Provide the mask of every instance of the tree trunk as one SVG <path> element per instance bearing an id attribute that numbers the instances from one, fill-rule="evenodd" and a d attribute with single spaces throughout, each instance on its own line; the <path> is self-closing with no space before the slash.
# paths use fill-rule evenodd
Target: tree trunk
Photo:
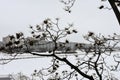
<path id="1" fill-rule="evenodd" d="M 115 14 L 119 24 L 120 26 L 120 13 L 116 5 L 114 0 L 108 0 Z"/>

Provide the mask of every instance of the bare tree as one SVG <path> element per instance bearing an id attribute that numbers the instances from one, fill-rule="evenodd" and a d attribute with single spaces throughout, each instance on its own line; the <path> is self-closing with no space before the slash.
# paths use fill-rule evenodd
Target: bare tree
<path id="1" fill-rule="evenodd" d="M 65 27 L 61 28 L 60 24 L 59 23 L 59 18 L 56 18 L 55 21 L 52 20 L 48 18 L 43 21 L 43 23 L 39 25 L 34 26 L 36 27 L 30 26 L 32 37 L 26 38 L 22 32 L 18 33 L 15 34 L 17 35 L 9 35 L 8 37 L 8 41 L 3 44 L 5 45 L 0 48 L 0 52 L 6 53 L 13 57 L 14 58 L 9 59 L 6 63 L 19 58 L 15 58 L 19 55 L 26 54 L 30 54 L 34 56 L 51 57 L 51 64 L 45 68 L 43 68 L 40 70 L 35 70 L 33 74 L 32 75 L 33 77 L 37 77 L 42 80 L 68 80 L 73 79 L 80 80 L 78 79 L 85 80 L 85 79 L 92 80 L 116 80 L 118 79 L 113 76 L 114 72 L 119 71 L 120 55 L 116 53 L 112 53 L 117 50 L 119 51 L 119 41 L 120 43 L 119 35 L 115 34 L 115 33 L 111 36 L 106 36 L 108 37 L 101 35 L 102 34 L 97 35 L 92 32 L 87 32 L 89 33 L 84 36 L 84 38 L 88 43 L 85 44 L 81 43 L 74 43 L 72 48 L 71 48 L 69 40 L 66 39 L 64 42 L 60 42 L 60 40 L 67 37 L 67 36 L 78 32 L 74 29 L 73 28 L 73 24 L 69 24 Z M 117 7 L 120 3 L 119 0 L 108 0 L 117 18 L 119 23 L 120 23 L 120 14 Z M 66 1 L 62 0 L 61 2 L 65 4 L 66 5 L 65 10 L 69 12 L 70 13 L 73 6 L 76 0 L 70 0 Z M 104 8 L 104 6 L 103 5 L 98 8 L 100 9 Z M 111 64 L 110 61 L 113 63 L 115 64 Z M 45 52 L 43 53 L 40 52 Z"/>
<path id="2" fill-rule="evenodd" d="M 119 37 L 118 36 L 120 35 L 115 34 L 111 36 L 106 37 L 100 34 L 99 35 L 95 35 L 93 32 L 89 32 L 88 34 L 83 37 L 89 42 L 89 45 L 85 47 L 85 45 L 80 44 L 76 44 L 77 48 L 81 51 L 76 54 L 72 54 L 72 58 L 74 58 L 74 62 L 72 62 L 71 56 L 68 55 L 64 57 L 59 57 L 59 55 L 58 55 L 52 60 L 53 64 L 47 68 L 42 69 L 37 71 L 38 70 L 35 70 L 34 75 L 40 75 L 43 77 L 41 78 L 51 75 L 52 77 L 48 80 L 63 80 L 63 79 L 67 80 L 74 79 L 78 80 L 79 79 L 84 80 L 84 79 L 86 80 L 86 78 L 90 80 L 119 80 L 113 76 L 112 72 L 120 71 L 119 70 L 119 54 L 114 53 L 112 52 L 118 50 L 119 41 L 120 41 Z M 64 62 L 65 64 L 69 65 L 71 69 L 69 70 L 66 69 L 61 71 L 62 72 L 58 72 L 56 71 L 62 68 L 65 66 L 61 63 Z M 108 59 L 110 59 L 111 62 L 110 63 Z M 63 62 L 59 62 L 60 61 L 61 61 Z M 65 53 L 64 55 L 66 55 Z M 54 77 L 53 75 L 54 73 Z"/>
<path id="3" fill-rule="evenodd" d="M 113 9 L 113 13 L 114 12 L 119 24 L 120 24 L 120 13 L 118 8 L 120 5 L 120 0 L 100 0 L 103 2 L 104 1 L 108 1 L 112 8 L 104 7 L 104 5 L 102 5 L 98 8 L 101 9 L 109 9 L 109 10 Z M 65 6 L 64 10 L 70 13 L 71 11 L 71 9 L 76 1 L 77 0 L 61 0 L 61 1 Z"/>
<path id="4" fill-rule="evenodd" d="M 119 50 L 119 41 L 120 43 L 119 35 L 118 35 L 114 33 L 114 35 L 106 37 L 100 34 L 98 35 L 96 35 L 92 32 L 90 32 L 84 36 L 85 40 L 86 40 L 89 42 L 85 44 L 79 43 L 74 43 L 74 48 L 71 48 L 70 44 L 69 40 L 66 39 L 64 42 L 60 42 L 61 39 L 66 37 L 67 36 L 72 34 L 73 33 L 77 33 L 77 31 L 73 28 L 73 24 L 68 24 L 68 27 L 66 27 L 60 28 L 59 22 L 59 18 L 56 18 L 55 21 L 54 21 L 50 19 L 45 19 L 42 23 L 41 25 L 36 25 L 35 27 L 31 26 L 30 26 L 32 37 L 28 38 L 25 38 L 23 33 L 16 33 L 16 35 L 9 35 L 8 38 L 9 41 L 4 44 L 4 45 L 0 50 L 5 53 L 12 55 L 10 56 L 15 56 L 9 61 L 17 59 L 16 56 L 18 56 L 20 54 L 29 54 L 37 56 L 47 57 L 51 57 L 51 64 L 45 68 L 45 67 L 40 70 L 35 70 L 33 74 L 31 75 L 34 77 L 38 77 L 42 80 L 46 79 L 51 80 L 68 80 L 73 79 L 80 80 L 78 79 L 85 80 L 83 79 L 94 80 L 114 80 L 115 78 L 112 73 L 119 70 L 119 62 L 120 64 L 119 57 L 120 55 L 115 53 L 111 53 L 114 51 Z M 52 44 L 51 48 L 48 48 L 47 46 L 43 48 L 36 48 L 38 47 L 45 44 L 45 45 Z M 71 53 L 72 49 L 78 53 Z M 110 63 L 108 59 L 110 59 L 113 64 Z M 41 53 L 41 49 L 43 53 Z M 78 51 L 78 52 L 76 51 L 77 49 Z M 37 49 L 39 50 L 34 50 Z"/>

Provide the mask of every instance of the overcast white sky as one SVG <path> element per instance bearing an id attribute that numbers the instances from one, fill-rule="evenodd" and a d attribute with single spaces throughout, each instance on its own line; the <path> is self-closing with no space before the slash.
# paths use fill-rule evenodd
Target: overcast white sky
<path id="1" fill-rule="evenodd" d="M 120 27 L 112 10 L 105 10 L 107 9 L 99 10 L 98 7 L 102 4 L 103 4 L 107 7 L 111 7 L 110 6 L 107 2 L 100 2 L 100 0 L 77 0 L 75 4 L 72 9 L 72 13 L 70 14 L 64 11 L 63 8 L 64 6 L 58 1 L 60 0 L 0 0 L 0 40 L 2 40 L 2 37 L 6 36 L 10 34 L 14 34 L 17 32 L 23 32 L 27 35 L 29 35 L 30 30 L 29 29 L 29 25 L 33 25 L 40 24 L 43 20 L 47 18 L 51 18 L 53 19 L 57 17 L 59 17 L 61 21 L 61 24 L 65 25 L 68 23 L 74 23 L 75 27 L 79 32 L 77 35 L 71 37 L 71 41 L 80 41 L 82 36 L 83 35 L 89 31 L 92 31 L 96 33 L 111 34 L 117 32 L 115 33 L 120 33 Z M 22 68 L 18 68 L 23 66 L 18 64 L 21 64 L 25 62 L 17 61 L 15 63 L 15 61 L 11 63 L 3 66 L 0 66 L 0 74 L 6 73 L 11 73 L 16 71 L 19 72 L 19 71 L 26 72 L 32 72 L 30 71 L 34 68 L 28 68 L 27 63 L 24 67 L 22 71 Z M 27 61 L 27 62 L 29 65 L 33 65 L 36 61 Z M 65 26 L 60 26 L 63 27 Z M 38 64 L 37 62 L 36 64 Z M 24 69 L 25 67 L 25 71 Z M 15 65 L 18 65 L 18 66 Z"/>
<path id="2" fill-rule="evenodd" d="M 108 10 L 102 9 L 104 10 L 99 10 L 98 8 L 101 4 L 105 4 L 105 6 L 110 7 L 108 3 L 106 2 L 100 2 L 100 0 L 91 0 L 93 1 L 87 0 L 77 0 L 73 8 L 72 9 L 72 13 L 70 14 L 64 11 L 63 8 L 64 7 L 59 1 L 59 0 L 21 0 L 0 0 L 0 40 L 2 40 L 2 37 L 6 36 L 10 34 L 14 34 L 21 31 L 28 35 L 30 30 L 28 29 L 29 25 L 33 25 L 40 24 L 43 20 L 47 18 L 51 18 L 53 19 L 57 17 L 59 17 L 61 20 L 61 24 L 65 25 L 68 23 L 74 23 L 75 27 L 79 32 L 78 34 L 82 35 L 88 32 L 88 31 L 92 31 L 98 33 L 102 33 L 111 34 L 115 32 L 119 33 L 119 31 L 120 29 L 114 14 L 112 10 Z M 73 39 L 78 39 L 78 37 L 76 38 Z"/>

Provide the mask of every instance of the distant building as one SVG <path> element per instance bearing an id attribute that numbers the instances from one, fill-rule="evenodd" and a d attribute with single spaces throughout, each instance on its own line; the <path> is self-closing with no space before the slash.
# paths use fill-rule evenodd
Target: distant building
<path id="1" fill-rule="evenodd" d="M 13 80 L 10 75 L 1 75 L 0 78 L 0 80 Z"/>
<path id="2" fill-rule="evenodd" d="M 55 47 L 55 46 L 54 42 L 50 41 L 45 41 L 44 39 L 42 40 L 31 37 L 27 37 L 26 39 L 25 37 L 25 44 L 24 41 L 20 41 L 20 43 L 16 45 L 17 44 L 12 44 L 11 48 L 12 47 L 15 49 L 12 51 L 19 51 L 17 50 L 13 47 L 18 47 L 22 45 L 22 49 L 21 50 L 20 48 L 21 52 L 25 52 L 29 51 L 33 52 L 31 51 L 36 52 L 43 52 L 52 51 Z M 57 45 L 57 51 L 67 52 L 65 51 L 70 52 L 75 52 L 78 48 L 78 46 L 80 50 L 81 49 L 86 48 L 86 49 L 90 47 L 91 47 L 91 45 L 82 43 L 71 42 L 67 43 L 63 42 L 58 42 Z M 3 40 L 4 41 L 2 41 L 4 46 L 10 41 L 10 37 L 8 36 L 6 37 L 4 37 Z M 14 43 L 15 40 L 14 39 L 10 42 Z M 32 40 L 33 45 L 30 45 L 30 43 Z M 8 47 L 5 48 L 7 49 L 10 47 L 6 48 Z"/>
<path id="3" fill-rule="evenodd" d="M 17 73 L 19 74 L 14 74 L 10 75 L 12 74 L 6 75 L 0 75 L 0 80 L 32 80 L 30 78 L 25 75 L 21 74 L 23 73 Z"/>
<path id="4" fill-rule="evenodd" d="M 4 45 L 6 50 L 13 52 L 19 51 L 20 52 L 50 52 L 54 50 L 56 48 L 56 51 L 67 52 L 76 52 L 76 50 L 83 50 L 87 52 L 89 52 L 93 50 L 95 49 L 93 48 L 95 48 L 93 44 L 87 44 L 83 43 L 71 42 L 66 43 L 64 42 L 57 42 L 57 46 L 55 47 L 55 43 L 52 41 L 47 41 L 43 39 L 41 39 L 43 40 L 32 37 L 28 37 L 23 40 L 19 41 L 19 44 L 15 44 L 15 39 L 10 40 L 10 37 L 8 36 L 6 37 L 4 37 L 2 43 L 0 43 L 0 47 L 2 45 Z M 10 41 L 12 45 L 11 44 L 9 49 L 9 46 L 6 46 L 9 42 Z M 109 49 L 108 50 L 109 52 Z"/>
<path id="5" fill-rule="evenodd" d="M 8 36 L 4 37 L 3 36 L 2 42 L 4 43 L 8 43 L 10 41 L 10 37 Z"/>
<path id="6" fill-rule="evenodd" d="M 2 47 L 4 45 L 3 42 L 0 41 L 0 47 Z"/>
<path id="7" fill-rule="evenodd" d="M 11 78 L 7 77 L 2 77 L 4 78 L 0 78 L 0 80 L 11 80 Z"/>

